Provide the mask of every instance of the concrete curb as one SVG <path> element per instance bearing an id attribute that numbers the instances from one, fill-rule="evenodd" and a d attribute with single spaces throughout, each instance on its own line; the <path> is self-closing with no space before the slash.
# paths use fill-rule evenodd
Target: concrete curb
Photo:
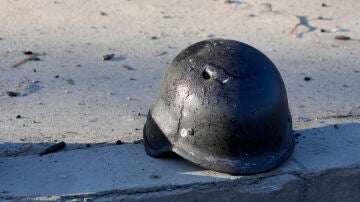
<path id="1" fill-rule="evenodd" d="M 104 201 L 185 201 L 191 200 L 200 201 L 235 201 L 240 199 L 247 201 L 267 201 L 271 200 L 282 201 L 333 201 L 354 201 L 360 198 L 360 149 L 358 145 L 360 141 L 360 123 L 348 123 L 301 130 L 296 133 L 298 143 L 292 157 L 282 166 L 272 171 L 260 174 L 247 176 L 233 176 L 202 169 L 178 157 L 161 159 L 155 159 L 146 155 L 142 144 L 127 144 L 60 152 L 43 156 L 30 155 L 11 158 L 0 158 L 0 188 L 1 192 L 0 199 L 4 200 L 27 201 L 87 201 L 91 200 Z"/>

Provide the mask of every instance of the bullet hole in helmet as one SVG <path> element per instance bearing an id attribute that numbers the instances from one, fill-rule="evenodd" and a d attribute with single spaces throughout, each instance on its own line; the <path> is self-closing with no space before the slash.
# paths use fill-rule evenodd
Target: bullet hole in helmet
<path id="1" fill-rule="evenodd" d="M 205 69 L 202 74 L 203 78 L 206 80 L 210 79 L 211 77 L 210 71 L 209 73 L 207 69 Z"/>

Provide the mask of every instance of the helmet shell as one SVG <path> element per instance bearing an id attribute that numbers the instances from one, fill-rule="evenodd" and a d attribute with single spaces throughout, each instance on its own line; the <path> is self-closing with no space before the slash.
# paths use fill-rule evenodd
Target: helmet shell
<path id="1" fill-rule="evenodd" d="M 149 111 L 146 123 L 143 130 L 145 148 L 148 154 L 156 157 L 170 152 L 174 152 L 186 159 L 205 168 L 232 174 L 250 174 L 262 172 L 275 168 L 284 162 L 290 155 L 294 148 L 294 139 L 291 116 L 289 110 L 285 86 L 280 74 L 274 64 L 260 51 L 246 44 L 233 40 L 213 39 L 195 43 L 178 54 L 170 65 L 161 82 L 160 89 Z"/>

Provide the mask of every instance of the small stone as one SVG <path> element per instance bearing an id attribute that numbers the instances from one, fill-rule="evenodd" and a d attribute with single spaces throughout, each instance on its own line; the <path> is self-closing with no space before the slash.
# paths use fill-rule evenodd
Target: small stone
<path id="1" fill-rule="evenodd" d="M 136 70 L 134 68 L 128 65 L 123 65 L 123 69 L 124 68 L 128 70 Z"/>
<path id="2" fill-rule="evenodd" d="M 107 95 L 110 96 L 114 94 L 112 92 L 108 92 Z"/>
<path id="3" fill-rule="evenodd" d="M 102 57 L 103 61 L 106 61 L 111 59 L 116 55 L 114 54 L 109 54 L 105 55 Z"/>
<path id="4" fill-rule="evenodd" d="M 6 94 L 11 97 L 15 97 L 18 96 L 18 93 L 13 91 L 7 91 Z"/>
<path id="5" fill-rule="evenodd" d="M 16 118 L 17 119 L 23 118 L 20 116 L 22 115 L 17 115 Z"/>
<path id="6" fill-rule="evenodd" d="M 115 143 L 116 145 L 120 145 L 124 144 L 121 140 L 117 140 Z"/>
<path id="7" fill-rule="evenodd" d="M 351 40 L 351 37 L 342 35 L 336 35 L 334 38 L 337 40 Z"/>
<path id="8" fill-rule="evenodd" d="M 105 12 L 100 12 L 100 15 L 105 16 L 108 14 Z"/>
<path id="9" fill-rule="evenodd" d="M 59 78 L 60 76 L 59 75 L 55 75 L 54 78 Z"/>
<path id="10" fill-rule="evenodd" d="M 34 53 L 34 52 L 27 49 L 26 49 L 22 51 L 24 55 L 33 55 Z"/>
<path id="11" fill-rule="evenodd" d="M 152 36 L 151 39 L 154 40 L 159 39 L 155 36 Z"/>
<path id="12" fill-rule="evenodd" d="M 304 77 L 305 82 L 306 81 L 309 81 L 313 79 L 310 77 Z"/>

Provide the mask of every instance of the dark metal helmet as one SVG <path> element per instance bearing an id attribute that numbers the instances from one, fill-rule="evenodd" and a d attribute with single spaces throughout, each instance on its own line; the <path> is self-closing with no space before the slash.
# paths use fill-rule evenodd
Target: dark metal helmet
<path id="1" fill-rule="evenodd" d="M 174 152 L 186 159 L 205 168 L 232 174 L 251 174 L 270 170 L 282 164 L 290 155 L 294 148 L 294 137 L 292 127 L 292 121 L 288 105 L 286 90 L 280 74 L 275 66 L 266 56 L 256 49 L 246 44 L 233 40 L 216 39 L 202 41 L 194 44 L 181 52 L 170 65 L 161 83 L 159 92 L 149 112 L 143 133 L 146 152 L 150 155 L 156 157 L 170 152 Z"/>

